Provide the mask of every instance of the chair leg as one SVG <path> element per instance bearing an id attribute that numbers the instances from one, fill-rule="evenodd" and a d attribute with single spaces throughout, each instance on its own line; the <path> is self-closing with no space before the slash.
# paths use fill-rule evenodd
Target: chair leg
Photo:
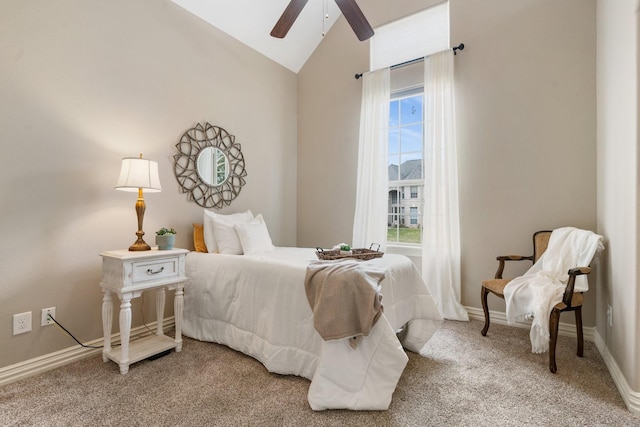
<path id="1" fill-rule="evenodd" d="M 489 292 L 484 286 L 482 287 L 481 288 L 481 298 L 485 319 L 485 324 L 482 330 L 481 331 L 481 335 L 486 336 L 488 330 L 490 325 L 490 317 L 487 303 L 487 299 Z"/>
<path id="2" fill-rule="evenodd" d="M 556 362 L 555 353 L 557 341 L 559 324 L 560 311 L 554 308 L 551 313 L 549 323 L 550 340 L 549 341 L 549 368 L 552 373 L 556 373 L 557 369 Z"/>
<path id="3" fill-rule="evenodd" d="M 582 319 L 581 312 L 581 306 L 576 308 L 575 313 L 575 319 L 577 334 L 577 357 L 583 357 L 584 342 L 583 335 Z"/>

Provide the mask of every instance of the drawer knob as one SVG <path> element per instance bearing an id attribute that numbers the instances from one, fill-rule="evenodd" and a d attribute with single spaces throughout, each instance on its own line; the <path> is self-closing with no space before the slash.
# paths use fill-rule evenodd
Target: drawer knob
<path id="1" fill-rule="evenodd" d="M 147 269 L 147 274 L 149 274 L 151 275 L 160 273 L 164 271 L 164 266 L 159 269 L 160 270 L 154 271 L 151 268 Z"/>

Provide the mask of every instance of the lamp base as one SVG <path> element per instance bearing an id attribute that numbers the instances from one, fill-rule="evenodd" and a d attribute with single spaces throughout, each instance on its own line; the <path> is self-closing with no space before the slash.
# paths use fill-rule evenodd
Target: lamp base
<path id="1" fill-rule="evenodd" d="M 143 241 L 140 242 L 136 241 L 135 243 L 130 246 L 128 250 L 131 251 L 144 251 L 151 250 L 151 247 Z"/>
<path id="2" fill-rule="evenodd" d="M 138 237 L 138 239 L 130 246 L 128 250 L 131 251 L 144 251 L 151 250 L 151 248 L 142 238 L 145 232 L 139 231 L 135 233 Z"/>

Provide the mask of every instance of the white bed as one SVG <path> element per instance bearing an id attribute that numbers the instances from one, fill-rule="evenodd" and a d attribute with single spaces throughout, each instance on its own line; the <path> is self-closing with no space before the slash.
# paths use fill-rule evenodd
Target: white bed
<path id="1" fill-rule="evenodd" d="M 367 262 L 384 269 L 386 277 L 381 284 L 384 312 L 369 335 L 353 350 L 346 339 L 324 342 L 314 328 L 312 312 L 305 293 L 304 280 L 308 263 L 317 259 L 314 249 L 290 248 L 275 248 L 274 252 L 252 255 L 233 255 L 190 252 L 186 259 L 186 271 L 189 281 L 185 289 L 185 306 L 182 330 L 187 337 L 223 344 L 256 358 L 271 372 L 298 375 L 312 380 L 307 400 L 314 410 L 345 408 L 350 409 L 387 409 L 399 378 L 408 360 L 401 346 L 418 353 L 438 327 L 440 317 L 434 302 L 419 274 L 409 259 L 403 256 L 388 254 Z M 394 332 L 405 325 L 401 343 Z"/>

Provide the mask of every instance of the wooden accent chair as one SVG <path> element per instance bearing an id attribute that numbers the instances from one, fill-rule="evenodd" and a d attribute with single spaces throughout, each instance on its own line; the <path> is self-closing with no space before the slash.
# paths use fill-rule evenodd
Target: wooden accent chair
<path id="1" fill-rule="evenodd" d="M 555 356 L 560 313 L 567 311 L 574 311 L 577 336 L 577 356 L 582 357 L 584 347 L 581 310 L 583 302 L 583 292 L 574 292 L 575 280 L 577 276 L 590 273 L 591 269 L 587 267 L 578 267 L 568 270 L 569 277 L 562 301 L 552 309 L 549 322 L 550 339 L 549 348 L 549 369 L 554 374 L 557 370 Z M 540 258 L 547 248 L 551 234 L 550 230 L 544 230 L 533 233 L 533 255 L 527 256 L 510 255 L 506 256 L 498 256 L 499 265 L 494 279 L 482 281 L 481 297 L 485 318 L 485 324 L 481 332 L 485 337 L 490 325 L 490 317 L 487 302 L 487 296 L 491 293 L 504 299 L 504 288 L 511 279 L 503 279 L 502 276 L 506 261 L 518 261 L 527 260 L 534 263 Z"/>

